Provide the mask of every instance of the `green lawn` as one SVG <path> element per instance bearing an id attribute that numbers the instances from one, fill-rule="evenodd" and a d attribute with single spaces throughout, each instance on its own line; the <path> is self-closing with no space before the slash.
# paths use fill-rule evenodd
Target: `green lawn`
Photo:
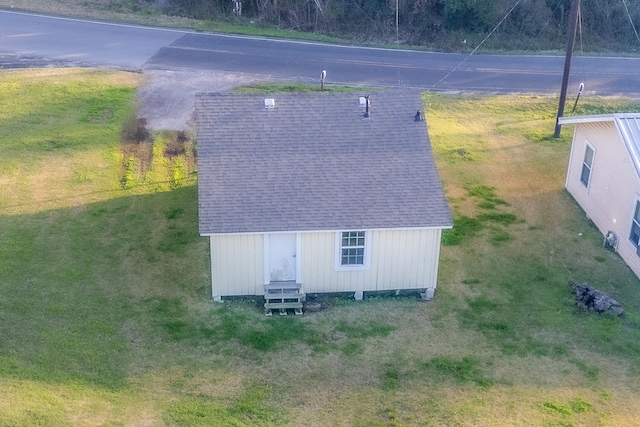
<path id="1" fill-rule="evenodd" d="M 455 218 L 455 229 L 444 236 L 437 298 L 425 304 L 415 295 L 367 297 L 361 302 L 332 298 L 326 311 L 284 318 L 263 316 L 260 299 L 230 299 L 219 305 L 210 300 L 207 240 L 198 236 L 193 136 L 164 132 L 148 137 L 132 121 L 135 88 L 143 82 L 138 74 L 73 69 L 0 72 L 0 357 L 0 426 L 65 425 L 344 425 L 369 426 L 454 425 L 635 426 L 640 422 L 640 283 L 617 255 L 602 248 L 601 237 L 563 188 L 572 129 L 565 128 L 561 139 L 552 139 L 557 99 L 531 96 L 460 96 L 424 95 L 426 114 L 440 171 Z M 628 314 L 624 319 L 575 311 L 567 280 L 586 281 L 620 301 Z M 629 100 L 583 98 L 577 114 L 640 109 Z"/>

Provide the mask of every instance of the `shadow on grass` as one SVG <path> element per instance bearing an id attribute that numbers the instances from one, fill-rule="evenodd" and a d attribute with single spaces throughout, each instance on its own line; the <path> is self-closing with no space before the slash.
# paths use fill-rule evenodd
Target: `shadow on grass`
<path id="1" fill-rule="evenodd" d="M 296 316 L 267 318 L 260 307 L 262 301 L 250 303 L 239 301 L 220 306 L 211 302 L 209 290 L 210 278 L 207 240 L 198 235 L 197 204 L 197 187 L 191 186 L 147 195 L 127 196 L 79 207 L 0 217 L 0 334 L 3 338 L 0 350 L 0 377 L 30 380 L 60 384 L 81 382 L 108 389 L 125 387 L 132 370 L 157 369 L 168 360 L 185 360 L 195 354 L 236 354 L 276 352 L 298 345 L 307 346 L 314 353 L 339 352 L 348 357 L 362 353 L 367 340 L 388 336 L 395 328 L 383 321 L 360 321 L 347 323 L 338 319 L 318 324 Z"/>
<path id="2" fill-rule="evenodd" d="M 312 319 L 308 316 L 278 316 L 268 317 L 263 314 L 261 297 L 247 298 L 227 299 L 223 305 L 218 305 L 205 312 L 194 312 L 189 310 L 184 300 L 179 298 L 162 298 L 154 297 L 142 302 L 141 306 L 149 313 L 159 335 L 165 339 L 195 348 L 201 346 L 210 347 L 221 353 L 239 352 L 243 355 L 285 351 L 294 345 L 306 347 L 314 354 L 337 352 L 349 357 L 361 354 L 368 340 L 387 337 L 397 328 L 385 322 L 365 320 L 348 322 L 340 319 Z"/>
<path id="3" fill-rule="evenodd" d="M 206 245 L 197 232 L 196 186 L 191 186 L 173 191 L 148 195 L 122 197 L 81 207 L 55 210 L 26 215 L 0 216 L 0 335 L 2 339 L 0 350 L 0 377 L 25 379 L 55 383 L 81 382 L 109 388 L 124 387 L 130 366 L 136 364 L 138 346 L 148 346 L 153 340 L 145 317 L 137 310 L 141 295 L 177 294 L 186 297 L 195 293 L 200 298 L 206 298 Z"/>

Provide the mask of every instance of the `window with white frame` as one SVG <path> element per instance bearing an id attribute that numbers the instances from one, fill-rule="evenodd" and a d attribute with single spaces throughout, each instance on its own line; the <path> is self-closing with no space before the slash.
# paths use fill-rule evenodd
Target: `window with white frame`
<path id="1" fill-rule="evenodd" d="M 633 242 L 636 247 L 640 246 L 640 200 L 637 200 L 636 203 L 635 210 L 631 226 L 630 240 Z"/>
<path id="2" fill-rule="evenodd" d="M 595 151 L 591 145 L 587 143 L 586 145 L 584 157 L 582 167 L 580 181 L 583 183 L 585 187 L 589 186 L 590 179 L 593 163 Z"/>
<path id="3" fill-rule="evenodd" d="M 365 266 L 365 231 L 346 231 L 341 233 L 340 256 L 340 266 Z"/>

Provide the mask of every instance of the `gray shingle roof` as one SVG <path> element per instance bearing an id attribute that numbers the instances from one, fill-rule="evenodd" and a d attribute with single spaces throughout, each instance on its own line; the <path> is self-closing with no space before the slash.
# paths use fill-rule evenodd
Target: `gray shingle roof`
<path id="1" fill-rule="evenodd" d="M 371 119 L 363 118 L 364 108 L 359 105 L 359 94 L 318 93 L 261 95 L 233 94 L 196 94 L 196 117 L 198 144 L 199 212 L 200 234 L 209 234 L 325 230 L 451 227 L 452 219 L 432 154 L 425 121 L 414 122 L 414 114 L 423 107 L 418 93 L 381 92 L 371 94 Z M 275 108 L 265 109 L 265 98 L 274 98 Z"/>

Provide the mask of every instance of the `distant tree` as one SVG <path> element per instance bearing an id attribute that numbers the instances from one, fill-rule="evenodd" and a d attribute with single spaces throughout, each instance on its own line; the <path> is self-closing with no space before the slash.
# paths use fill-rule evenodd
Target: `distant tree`
<path id="1" fill-rule="evenodd" d="M 366 39 L 388 41 L 396 36 L 395 15 L 398 6 L 400 38 L 408 43 L 425 44 L 452 49 L 461 48 L 460 40 L 479 41 L 494 28 L 513 7 L 512 12 L 497 29 L 485 46 L 490 48 L 547 49 L 563 49 L 566 42 L 567 26 L 572 0 L 521 0 L 514 9 L 517 0 L 396 0 L 356 0 L 243 0 L 242 18 L 268 23 L 283 28 L 324 33 L 360 40 Z M 584 50 L 627 49 L 640 49 L 640 44 L 633 30 L 632 22 L 640 27 L 640 0 L 582 0 L 581 35 L 576 45 Z M 199 19 L 231 19 L 233 12 L 233 0 L 136 0 L 161 7 L 167 13 Z"/>
<path id="2" fill-rule="evenodd" d="M 490 29 L 493 23 L 494 9 L 495 2 L 484 0 L 446 0 L 444 11 L 445 19 L 445 23 L 448 29 L 456 30 L 479 31 L 485 31 Z"/>

